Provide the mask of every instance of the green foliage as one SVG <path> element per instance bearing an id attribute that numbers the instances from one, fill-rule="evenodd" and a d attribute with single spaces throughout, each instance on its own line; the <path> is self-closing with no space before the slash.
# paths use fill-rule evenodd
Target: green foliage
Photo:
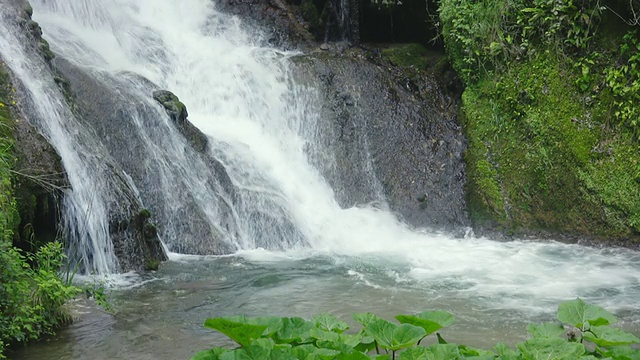
<path id="1" fill-rule="evenodd" d="M 468 201 L 471 216 L 476 226 L 500 226 L 505 230 L 541 229 L 606 237 L 610 239 L 636 237 L 640 229 L 640 146 L 629 127 L 618 125 L 614 117 L 612 92 L 598 84 L 603 84 L 602 69 L 605 56 L 584 56 L 579 67 L 558 59 L 552 52 L 541 52 L 526 61 L 517 62 L 498 76 L 484 77 L 475 84 L 469 85 L 463 94 L 463 113 L 469 146 L 466 157 L 468 168 Z M 588 73 L 579 70 L 583 65 L 589 68 Z"/>
<path id="2" fill-rule="evenodd" d="M 621 46 L 621 59 L 623 59 L 620 64 L 609 67 L 604 70 L 606 79 L 606 84 L 611 90 L 614 96 L 615 116 L 622 124 L 631 128 L 635 133 L 636 137 L 640 137 L 640 95 L 640 40 L 636 29 L 627 33 L 624 37 Z"/>
<path id="3" fill-rule="evenodd" d="M 544 323 L 542 324 L 529 324 L 527 327 L 527 332 L 535 338 L 556 338 L 561 337 L 565 334 L 565 330 L 560 324 L 554 323 Z"/>
<path id="4" fill-rule="evenodd" d="M 419 69 L 424 69 L 428 67 L 432 61 L 430 58 L 430 51 L 421 44 L 413 43 L 409 44 L 406 44 L 389 47 L 382 50 L 382 54 L 394 65 L 404 67 L 415 67 Z"/>
<path id="5" fill-rule="evenodd" d="M 0 251 L 0 306 L 0 339 L 5 345 L 25 342 L 38 339 L 45 334 L 53 333 L 56 328 L 70 320 L 63 306 L 65 302 L 79 294 L 81 290 L 61 280 L 58 273 L 65 258 L 60 242 L 49 243 L 43 246 L 34 254 L 25 255 L 3 240 Z M 33 267 L 29 266 L 33 262 Z"/>
<path id="6" fill-rule="evenodd" d="M 208 319 L 204 326 L 216 328 L 227 334 L 231 326 L 234 330 L 231 338 L 239 343 L 237 331 L 245 330 L 240 348 L 230 349 L 219 347 L 197 353 L 192 360 L 263 359 L 292 359 L 315 360 L 348 359 L 451 360 L 464 359 L 487 360 L 493 359 L 512 360 L 527 360 L 548 359 L 563 360 L 608 358 L 613 360 L 638 359 L 640 352 L 629 345 L 640 343 L 640 339 L 620 329 L 608 326 L 616 321 L 614 316 L 600 307 L 576 299 L 559 304 L 557 317 L 561 322 L 527 326 L 531 338 L 517 345 L 515 350 L 503 344 L 496 345 L 493 351 L 478 349 L 467 346 L 448 343 L 437 333 L 437 343 L 427 346 L 420 346 L 419 342 L 430 332 L 421 326 L 425 325 L 431 330 L 452 325 L 454 320 L 453 315 L 442 311 L 427 311 L 414 315 L 397 315 L 397 320 L 423 324 L 418 327 L 407 323 L 395 324 L 370 313 L 353 314 L 353 318 L 363 325 L 363 329 L 352 335 L 342 333 L 349 328 L 345 323 L 328 314 L 319 315 L 308 321 L 298 318 L 285 318 L 273 317 L 251 318 L 242 316 Z M 282 337 L 279 333 L 296 333 L 294 342 L 291 336 Z M 580 333 L 580 337 L 569 336 L 574 330 Z M 368 346 L 373 341 L 375 346 Z"/>
<path id="7" fill-rule="evenodd" d="M 426 334 L 425 330 L 420 327 L 408 324 L 404 324 L 398 325 L 382 319 L 369 322 L 365 328 L 366 333 L 370 334 L 379 345 L 384 348 L 395 352 L 398 350 L 409 347 L 421 340 Z"/>
<path id="8" fill-rule="evenodd" d="M 598 0 L 439 0 L 439 16 L 445 45 L 451 63 L 467 86 L 463 95 L 463 111 L 469 148 L 467 153 L 468 175 L 467 191 L 470 214 L 476 225 L 513 233 L 539 230 L 591 235 L 609 239 L 639 241 L 640 234 L 640 126 L 640 37 L 637 31 L 621 20 L 620 14 L 633 3 L 624 1 L 602 2 Z"/>
<path id="9" fill-rule="evenodd" d="M 618 321 L 614 316 L 604 309 L 598 306 L 585 303 L 585 302 L 580 299 L 576 299 L 576 300 L 564 302 L 559 307 L 557 316 L 558 320 L 564 323 L 569 324 L 581 330 L 587 330 L 592 326 L 597 326 L 614 324 Z"/>
<path id="10" fill-rule="evenodd" d="M 439 13 L 445 45 L 455 68 L 467 84 L 475 83 L 485 72 L 506 69 L 510 62 L 522 59 L 536 52 L 538 48 L 552 48 L 560 52 L 574 53 L 587 50 L 601 16 L 602 9 L 599 0 L 483 0 L 476 1 L 456 0 L 440 0 Z"/>
<path id="11" fill-rule="evenodd" d="M 447 327 L 453 324 L 455 320 L 453 315 L 444 311 L 426 311 L 416 315 L 399 315 L 395 318 L 401 323 L 414 325 L 423 328 L 425 331 L 425 336 L 429 335 L 445 327 Z"/>

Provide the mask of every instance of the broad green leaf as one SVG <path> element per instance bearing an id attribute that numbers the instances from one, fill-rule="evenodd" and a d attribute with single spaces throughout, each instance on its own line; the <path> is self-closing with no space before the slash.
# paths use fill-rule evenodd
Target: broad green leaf
<path id="1" fill-rule="evenodd" d="M 374 349 L 376 344 L 374 338 L 366 333 L 367 332 L 363 329 L 357 335 L 361 337 L 360 343 L 358 344 L 354 347 L 356 351 L 359 351 L 364 353 L 368 353 Z"/>
<path id="2" fill-rule="evenodd" d="M 317 340 L 318 347 L 325 347 L 333 349 L 342 349 L 342 345 L 353 348 L 360 344 L 363 336 L 359 333 L 354 335 L 346 334 L 341 334 L 327 331 L 316 328 L 312 328 L 310 331 L 310 336 Z"/>
<path id="3" fill-rule="evenodd" d="M 375 354 L 377 355 L 371 355 L 369 358 L 369 359 L 374 360 L 392 360 L 392 358 L 391 354 L 383 354 L 379 355 Z"/>
<path id="4" fill-rule="evenodd" d="M 365 327 L 365 331 L 374 338 L 377 343 L 384 348 L 388 349 L 392 346 L 394 329 L 398 326 L 383 319 L 377 319 L 375 320 L 371 320 Z"/>
<path id="5" fill-rule="evenodd" d="M 250 324 L 257 325 L 262 325 L 267 326 L 261 337 L 271 337 L 275 333 L 282 328 L 283 324 L 282 323 L 282 318 L 278 317 L 255 317 L 251 318 L 247 318 L 247 320 Z"/>
<path id="6" fill-rule="evenodd" d="M 399 360 L 429 360 L 427 353 L 432 354 L 431 352 L 428 352 L 426 347 L 419 346 L 415 346 L 407 349 L 399 353 Z"/>
<path id="7" fill-rule="evenodd" d="M 315 353 L 318 349 L 318 348 L 311 344 L 305 344 L 297 346 L 291 348 L 290 353 L 292 355 L 297 359 L 308 359 L 310 354 Z"/>
<path id="8" fill-rule="evenodd" d="M 313 359 L 326 360 L 330 360 L 335 359 L 335 358 L 339 353 L 340 355 L 340 351 L 330 349 L 318 348 L 312 355 Z"/>
<path id="9" fill-rule="evenodd" d="M 598 360 L 600 359 L 592 355 L 584 355 L 580 357 L 579 360 Z"/>
<path id="10" fill-rule="evenodd" d="M 322 314 L 314 316 L 312 320 L 317 328 L 328 331 L 333 332 L 341 333 L 348 329 L 349 327 L 347 323 L 343 321 L 338 320 L 334 315 L 330 314 Z"/>
<path id="11" fill-rule="evenodd" d="M 561 360 L 574 360 L 585 354 L 586 351 L 583 345 L 579 343 L 572 343 L 560 338 L 534 338 L 518 345 L 519 350 L 521 351 L 524 358 L 528 360 L 548 359 Z"/>
<path id="12" fill-rule="evenodd" d="M 601 307 L 594 305 L 588 304 L 578 298 L 579 299 L 564 302 L 559 305 L 557 319 L 564 323 L 572 325 L 580 329 L 585 329 L 588 322 L 588 326 L 597 326 L 615 324 L 617 321 L 616 317 Z"/>
<path id="13" fill-rule="evenodd" d="M 336 356 L 340 354 L 340 351 L 328 349 L 320 348 L 316 348 L 315 346 L 308 344 L 303 345 L 306 346 L 311 346 L 302 351 L 298 350 L 299 346 L 296 346 L 291 349 L 290 353 L 296 357 L 296 359 L 313 360 L 332 360 L 336 358 Z"/>
<path id="14" fill-rule="evenodd" d="M 461 359 L 465 358 L 461 354 L 458 347 L 454 344 L 435 344 L 428 347 L 415 346 L 400 352 L 399 360 L 452 360 Z"/>
<path id="15" fill-rule="evenodd" d="M 221 355 L 224 353 L 233 351 L 225 348 L 218 347 L 209 350 L 201 351 L 195 354 L 191 359 L 192 360 L 219 360 Z"/>
<path id="16" fill-rule="evenodd" d="M 366 331 L 377 341 L 380 346 L 390 350 L 395 351 L 415 345 L 418 341 L 424 337 L 426 333 L 423 328 L 408 324 L 397 325 L 382 319 L 371 321 L 366 327 Z"/>
<path id="17" fill-rule="evenodd" d="M 290 318 L 282 318 L 282 328 L 273 335 L 274 340 L 278 343 L 295 343 L 299 344 L 306 343 L 311 341 L 310 330 L 314 327 L 313 323 L 298 317 L 294 317 Z"/>
<path id="18" fill-rule="evenodd" d="M 507 346 L 506 344 L 502 343 L 498 343 L 494 348 L 496 352 L 501 360 L 517 360 L 521 359 L 520 352 L 512 349 Z"/>
<path id="19" fill-rule="evenodd" d="M 225 353 L 221 355 L 220 360 L 298 360 L 291 352 L 291 349 L 280 349 L 278 348 L 270 349 L 262 347 L 256 344 L 236 349 L 230 352 Z"/>
<path id="20" fill-rule="evenodd" d="M 565 335 L 565 330 L 563 326 L 559 324 L 555 323 L 544 323 L 540 324 L 529 324 L 527 327 L 527 332 L 535 338 L 556 338 L 561 337 Z"/>
<path id="21" fill-rule="evenodd" d="M 337 360 L 371 360 L 371 358 L 362 352 L 354 351 L 355 352 L 347 353 L 342 353 L 338 354 L 335 358 Z"/>
<path id="22" fill-rule="evenodd" d="M 263 333 L 267 328 L 267 325 L 258 325 L 250 324 L 246 316 L 234 316 L 232 317 L 228 317 L 210 318 L 206 320 L 204 326 L 208 328 L 216 330 L 227 336 L 239 344 L 243 346 L 250 344 L 253 340 L 261 337 Z"/>
<path id="23" fill-rule="evenodd" d="M 289 344 L 276 344 L 274 340 L 270 338 L 260 338 L 255 340 L 249 345 L 254 346 L 258 346 L 267 349 L 271 350 L 278 349 L 284 349 L 286 350 L 291 348 L 292 346 Z"/>
<path id="24" fill-rule="evenodd" d="M 459 351 L 457 344 L 434 344 L 426 348 L 429 354 L 427 358 L 429 360 L 454 360 L 462 358 Z"/>
<path id="25" fill-rule="evenodd" d="M 382 318 L 372 313 L 368 312 L 364 313 L 353 313 L 352 318 L 361 324 L 365 327 L 372 321 L 375 320 L 383 320 Z"/>
<path id="26" fill-rule="evenodd" d="M 458 348 L 461 355 L 465 358 L 469 358 L 479 360 L 490 359 L 494 359 L 497 355 L 493 352 L 489 351 L 475 348 L 464 345 L 459 345 Z"/>
<path id="27" fill-rule="evenodd" d="M 443 311 L 426 311 L 415 315 L 399 315 L 395 318 L 401 323 L 405 323 L 421 327 L 426 331 L 426 335 L 432 334 L 442 328 L 449 326 L 454 323 L 455 317 L 450 313 Z"/>
<path id="28" fill-rule="evenodd" d="M 620 346 L 616 347 L 612 347 L 604 351 L 604 355 L 611 357 L 617 360 L 640 360 L 640 350 L 636 349 L 632 349 L 631 347 L 627 346 Z"/>
<path id="29" fill-rule="evenodd" d="M 640 343 L 640 339 L 637 337 L 620 329 L 607 326 L 592 326 L 590 331 L 583 333 L 583 338 L 594 343 L 595 344 L 602 347 L 619 346 Z"/>
<path id="30" fill-rule="evenodd" d="M 439 344 L 448 344 L 448 342 L 438 333 L 436 333 L 436 334 L 438 341 Z"/>

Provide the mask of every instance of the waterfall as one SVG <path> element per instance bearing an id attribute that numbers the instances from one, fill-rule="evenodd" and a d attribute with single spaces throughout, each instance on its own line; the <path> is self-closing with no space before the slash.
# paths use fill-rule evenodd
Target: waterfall
<path id="1" fill-rule="evenodd" d="M 120 248 L 112 232 L 113 214 L 122 207 L 149 207 L 158 226 L 158 233 L 169 251 L 182 254 L 265 253 L 312 253 L 380 260 L 422 282 L 441 283 L 444 288 L 463 283 L 471 292 L 497 297 L 507 292 L 514 299 L 545 298 L 562 299 L 614 288 L 618 303 L 633 303 L 640 280 L 637 255 L 616 249 L 600 250 L 551 242 L 497 242 L 475 238 L 453 238 L 445 233 L 414 229 L 404 224 L 389 208 L 380 181 L 376 178 L 373 154 L 367 136 L 351 136 L 351 143 L 340 151 L 357 153 L 360 164 L 345 164 L 334 149 L 338 137 L 330 130 L 335 120 L 323 118 L 324 105 L 314 78 L 300 79 L 293 65 L 296 54 L 267 47 L 260 34 L 247 29 L 237 17 L 221 14 L 210 0 L 33 0 L 34 14 L 58 58 L 55 64 L 75 88 L 77 112 L 72 110 L 54 82 L 48 64 L 26 46 L 27 38 L 9 20 L 11 9 L 0 7 L 0 54 L 20 82 L 24 110 L 61 154 L 72 188 L 65 196 L 64 215 L 69 226 L 68 242 L 73 258 L 84 263 L 86 273 L 122 272 Z M 188 106 L 189 120 L 209 138 L 206 152 L 194 149 L 151 95 L 157 89 L 170 89 Z M 360 203 L 344 203 L 336 170 L 347 167 L 357 168 L 368 188 Z M 377 107 L 370 108 L 365 123 L 348 118 L 346 127 L 380 127 L 391 119 L 375 118 Z M 367 92 L 368 81 L 344 96 L 356 111 Z M 418 151 L 441 151 L 448 160 L 454 156 L 435 142 L 417 147 Z M 443 173 L 452 164 L 443 163 L 423 174 Z M 392 173 L 395 160 L 399 167 L 402 159 L 390 157 Z M 382 134 L 382 146 L 388 145 Z"/>
<path id="2" fill-rule="evenodd" d="M 360 2 L 353 0 L 328 0 L 329 16 L 325 28 L 324 41 L 347 41 L 353 44 L 356 44 L 360 42 L 359 16 Z"/>

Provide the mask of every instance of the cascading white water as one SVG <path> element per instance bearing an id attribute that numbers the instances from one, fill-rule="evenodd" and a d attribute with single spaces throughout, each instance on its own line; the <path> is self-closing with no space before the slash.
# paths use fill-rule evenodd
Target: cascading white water
<path id="1" fill-rule="evenodd" d="M 375 263 L 386 263 L 400 282 L 405 277 L 431 283 L 441 282 L 444 288 L 462 289 L 462 294 L 500 298 L 517 306 L 537 306 L 540 300 L 553 302 L 579 295 L 598 299 L 615 309 L 633 304 L 640 292 L 640 254 L 614 249 L 603 250 L 546 242 L 519 242 L 501 243 L 478 238 L 454 239 L 444 234 L 416 231 L 404 225 L 391 213 L 371 207 L 340 208 L 332 189 L 308 159 L 313 156 L 331 160 L 332 156 L 321 147 L 317 136 L 319 117 L 317 99 L 312 88 L 302 88 L 294 83 L 288 71 L 288 53 L 262 46 L 257 34 L 246 31 L 238 19 L 219 13 L 210 0 L 62 0 L 56 1 L 34 0 L 35 18 L 41 25 L 55 52 L 85 68 L 117 78 L 122 72 L 139 74 L 161 87 L 175 92 L 188 107 L 191 122 L 213 139 L 211 152 L 224 164 L 241 199 L 232 209 L 238 225 L 238 235 L 227 234 L 227 242 L 246 256 L 262 256 L 258 247 L 315 253 L 364 257 Z M 38 92 L 39 74 L 20 70 L 22 54 L 13 52 L 1 41 L 2 56 L 16 58 L 10 65 L 32 89 L 34 98 L 45 98 L 49 95 Z M 286 238 L 287 232 L 253 224 L 258 212 L 288 220 L 301 235 L 301 241 Z M 201 166 L 188 159 L 177 180 L 191 184 L 204 182 L 207 177 L 198 177 Z M 83 168 L 74 151 L 61 151 L 66 164 L 81 180 Z M 63 113 L 53 124 L 61 129 L 70 127 Z M 176 250 L 181 239 L 167 238 L 163 239 Z M 598 295 L 600 290 L 613 291 L 615 296 Z M 204 186 L 198 196 L 206 198 L 209 190 Z M 104 238 L 105 234 L 92 234 L 85 239 Z M 72 146 L 59 139 L 58 149 Z M 179 223 L 181 219 L 174 219 L 164 227 Z M 214 223 L 216 210 L 207 218 Z M 173 183 L 168 182 L 165 191 L 170 191 Z"/>
<path id="2" fill-rule="evenodd" d="M 24 36 L 9 26 L 13 15 L 8 7 L 3 6 L 0 11 L 0 53 L 9 67 L 24 84 L 31 96 L 27 101 L 35 114 L 34 120 L 40 120 L 46 136 L 54 143 L 62 158 L 73 191 L 69 191 L 65 197 L 66 216 L 70 222 L 84 225 L 74 230 L 78 239 L 88 245 L 81 251 L 84 258 L 93 257 L 95 266 L 94 271 L 104 273 L 117 268 L 117 260 L 114 255 L 112 245 L 109 241 L 107 207 L 109 199 L 104 198 L 103 194 L 118 191 L 109 185 L 107 176 L 99 172 L 91 175 L 90 172 L 100 168 L 95 163 L 100 160 L 91 155 L 101 144 L 82 138 L 83 127 L 79 124 L 67 106 L 64 98 L 55 85 L 45 62 L 21 44 L 26 43 Z M 87 182 L 89 178 L 96 181 Z"/>

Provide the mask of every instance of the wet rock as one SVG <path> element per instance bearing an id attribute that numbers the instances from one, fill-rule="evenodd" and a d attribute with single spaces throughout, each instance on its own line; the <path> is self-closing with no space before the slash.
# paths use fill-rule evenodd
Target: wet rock
<path id="1" fill-rule="evenodd" d="M 357 48 L 341 53 L 317 52 L 294 59 L 300 81 L 315 81 L 324 98 L 321 118 L 328 119 L 321 124 L 320 134 L 326 137 L 318 142 L 331 145 L 327 149 L 335 159 L 335 168 L 324 166 L 321 161 L 316 164 L 329 180 L 342 206 L 348 207 L 358 204 L 387 203 L 389 208 L 413 226 L 443 228 L 468 226 L 464 188 L 466 176 L 463 154 L 466 148 L 466 142 L 457 115 L 459 100 L 456 93 L 451 93 L 436 73 L 411 69 L 402 69 L 383 62 L 373 53 Z M 406 86 L 408 78 L 413 86 Z"/>
<path id="2" fill-rule="evenodd" d="M 68 180 L 60 157 L 55 149 L 37 130 L 27 119 L 16 116 L 17 120 L 14 129 L 14 154 L 16 158 L 14 182 L 14 193 L 20 218 L 20 223 L 17 231 L 19 246 L 25 248 L 35 244 L 30 244 L 32 234 L 39 243 L 43 243 L 55 240 L 61 228 L 58 220 L 60 216 L 59 211 L 65 188 L 69 188 Z"/>
<path id="3" fill-rule="evenodd" d="M 216 9 L 226 13 L 238 16 L 266 35 L 267 42 L 272 45 L 286 48 L 311 47 L 314 40 L 313 36 L 308 30 L 298 13 L 288 4 L 283 0 L 219 0 L 216 5 Z"/>
<path id="4" fill-rule="evenodd" d="M 234 187 L 223 165 L 211 156 L 208 145 L 209 139 L 188 121 L 187 107 L 171 92 L 162 90 L 148 80 L 129 73 L 122 73 L 112 78 L 100 78 L 60 57 L 56 61 L 56 66 L 68 81 L 74 92 L 74 100 L 77 114 L 98 137 L 109 158 L 117 159 L 117 168 L 120 173 L 126 173 L 137 187 L 138 192 L 132 198 L 139 198 L 151 212 L 158 233 L 171 247 L 172 251 L 193 254 L 224 254 L 233 251 L 226 236 L 235 233 L 237 228 L 231 207 L 234 196 Z M 202 164 L 206 169 L 201 172 L 203 186 L 218 187 L 214 192 L 220 193 L 220 197 L 213 200 L 220 213 L 217 217 L 220 226 L 213 226 L 206 212 L 199 203 L 194 193 L 179 191 L 190 186 L 180 174 L 163 174 L 166 165 L 161 153 L 174 146 L 174 151 L 184 152 L 189 161 Z M 129 231 L 121 225 L 112 235 L 117 234 L 118 249 L 126 249 L 139 241 L 138 233 L 130 235 L 131 224 L 124 215 L 117 217 L 113 224 L 123 221 L 129 224 Z M 164 181 L 172 183 L 175 192 L 179 192 L 180 200 L 176 201 L 163 192 L 162 185 Z M 176 129 L 175 135 L 165 124 L 163 111 L 170 117 L 169 125 Z M 132 207 L 126 214 L 138 214 L 140 207 Z M 118 250 L 118 257 L 127 258 L 128 252 Z M 140 255 L 147 251 L 136 250 Z M 154 100 L 148 98 L 153 94 Z"/>
<path id="5" fill-rule="evenodd" d="M 160 90 L 152 92 L 153 98 L 161 104 L 165 109 L 172 120 L 178 124 L 182 124 L 187 120 L 188 114 L 186 106 L 180 101 L 178 97 L 171 92 L 166 90 Z"/>
<path id="6" fill-rule="evenodd" d="M 193 147 L 197 151 L 201 153 L 205 152 L 208 146 L 208 138 L 200 130 L 187 120 L 188 114 L 186 106 L 181 102 L 178 97 L 171 92 L 166 90 L 158 90 L 153 92 L 153 98 L 163 106 L 181 134 Z"/>

